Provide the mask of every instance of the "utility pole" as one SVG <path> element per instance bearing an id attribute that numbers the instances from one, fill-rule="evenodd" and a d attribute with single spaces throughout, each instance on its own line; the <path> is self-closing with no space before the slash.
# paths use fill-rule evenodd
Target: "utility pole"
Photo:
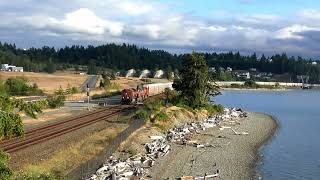
<path id="1" fill-rule="evenodd" d="M 87 84 L 87 107 L 90 112 L 90 92 L 89 94 L 90 91 L 89 84 Z"/>

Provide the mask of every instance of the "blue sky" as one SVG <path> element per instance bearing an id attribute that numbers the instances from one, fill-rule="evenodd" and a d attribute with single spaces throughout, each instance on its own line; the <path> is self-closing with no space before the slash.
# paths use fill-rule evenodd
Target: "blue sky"
<path id="1" fill-rule="evenodd" d="M 174 53 L 196 51 L 239 51 L 243 53 L 273 54 L 285 52 L 290 55 L 319 58 L 320 54 L 318 50 L 320 46 L 320 1 L 308 0 L 185 0 L 76 0 L 69 1 L 61 0 L 47 0 L 43 1 L 33 0 L 11 0 L 9 1 L 0 1 L 0 41 L 13 43 L 22 48 L 49 46 L 62 47 L 73 44 L 86 45 L 91 44 L 96 45 L 108 43 L 128 43 L 155 49 L 163 49 Z"/>

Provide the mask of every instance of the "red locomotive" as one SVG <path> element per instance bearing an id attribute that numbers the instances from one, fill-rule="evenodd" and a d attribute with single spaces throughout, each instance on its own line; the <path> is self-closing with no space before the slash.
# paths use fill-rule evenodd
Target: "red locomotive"
<path id="1" fill-rule="evenodd" d="M 135 102 L 137 103 L 140 99 L 141 101 L 143 100 L 149 96 L 149 87 L 144 87 L 143 85 L 139 85 L 138 84 L 137 89 L 132 88 L 130 89 L 126 89 L 122 90 L 122 94 L 121 101 L 122 104 L 131 104 Z"/>

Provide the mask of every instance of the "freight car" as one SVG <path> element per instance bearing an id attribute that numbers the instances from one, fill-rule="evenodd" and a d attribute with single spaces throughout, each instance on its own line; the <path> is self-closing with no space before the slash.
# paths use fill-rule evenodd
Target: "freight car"
<path id="1" fill-rule="evenodd" d="M 149 87 L 145 87 L 142 85 L 138 85 L 136 89 L 133 88 L 129 89 L 124 89 L 121 94 L 121 103 L 124 104 L 128 104 L 137 103 L 138 101 L 142 101 L 149 96 Z"/>

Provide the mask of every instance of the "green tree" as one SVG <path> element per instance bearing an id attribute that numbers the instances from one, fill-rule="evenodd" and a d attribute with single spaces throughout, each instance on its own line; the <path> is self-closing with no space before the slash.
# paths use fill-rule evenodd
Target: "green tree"
<path id="1" fill-rule="evenodd" d="M 51 57 L 49 61 L 47 64 L 46 68 L 45 69 L 47 73 L 52 74 L 56 72 L 56 66 L 54 62 L 53 63 Z"/>
<path id="2" fill-rule="evenodd" d="M 171 66 L 168 66 L 166 71 L 167 77 L 167 79 L 171 81 L 172 80 L 174 79 L 174 73 Z"/>
<path id="3" fill-rule="evenodd" d="M 98 70 L 96 64 L 94 60 L 90 60 L 89 64 L 88 65 L 88 69 L 87 73 L 93 75 L 97 74 L 98 72 Z"/>
<path id="4" fill-rule="evenodd" d="M 208 67 L 205 60 L 204 56 L 194 52 L 192 54 L 187 56 L 186 60 L 183 63 L 183 68 L 180 73 L 180 79 L 177 79 L 174 81 L 173 88 L 180 92 L 181 96 L 188 106 L 195 108 L 199 108 L 204 106 L 208 104 L 209 100 L 209 96 L 216 95 L 219 93 L 218 88 L 211 79 L 209 75 Z"/>
<path id="5" fill-rule="evenodd" d="M 41 113 L 43 108 L 47 106 L 47 101 L 39 101 L 34 103 L 26 102 L 22 100 L 18 100 L 7 96 L 0 96 L 0 139 L 8 138 L 17 137 L 23 136 L 24 132 L 22 120 L 19 112 L 24 112 L 28 116 L 33 117 L 31 118 L 36 118 L 37 113 Z M 5 164 L 9 158 L 8 154 L 0 150 L 0 178 L 5 180 L 10 179 L 14 172 Z"/>

